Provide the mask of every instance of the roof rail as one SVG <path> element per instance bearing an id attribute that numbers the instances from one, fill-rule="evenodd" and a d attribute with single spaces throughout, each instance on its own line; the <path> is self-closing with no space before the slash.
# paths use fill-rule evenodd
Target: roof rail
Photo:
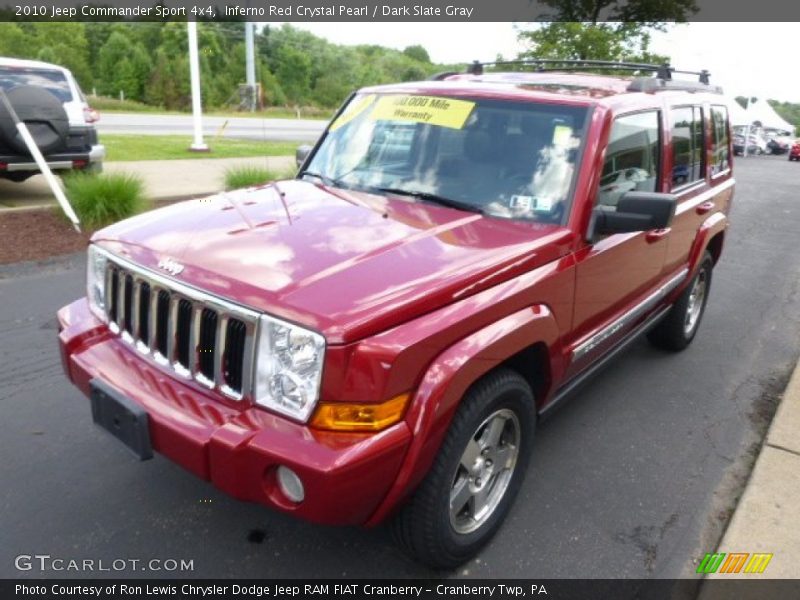
<path id="1" fill-rule="evenodd" d="M 657 77 L 639 77 L 632 80 L 626 91 L 635 92 L 651 93 L 658 91 L 678 91 L 701 92 L 720 94 L 724 93 L 722 87 L 702 82 L 675 80 L 664 80 Z"/>
<path id="2" fill-rule="evenodd" d="M 440 81 L 445 79 L 451 76 L 461 74 L 460 72 L 454 71 L 446 71 L 442 72 L 436 73 L 429 77 L 429 81 Z"/>
<path id="3" fill-rule="evenodd" d="M 565 59 L 527 59 L 523 60 L 484 62 L 474 61 L 468 65 L 466 72 L 475 75 L 482 75 L 486 66 L 528 66 L 535 67 L 535 72 L 564 71 L 586 71 L 606 69 L 632 71 L 644 71 L 656 73 L 654 78 L 643 78 L 647 80 L 668 82 L 672 80 L 672 73 L 678 73 L 698 76 L 698 90 L 705 89 L 699 86 L 708 86 L 710 81 L 710 74 L 708 70 L 695 71 L 677 70 L 667 63 L 659 65 L 621 61 L 593 60 Z"/>

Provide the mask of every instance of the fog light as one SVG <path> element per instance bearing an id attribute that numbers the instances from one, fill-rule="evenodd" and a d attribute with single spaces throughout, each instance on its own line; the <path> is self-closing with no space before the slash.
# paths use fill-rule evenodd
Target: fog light
<path id="1" fill-rule="evenodd" d="M 277 470 L 277 477 L 280 488 L 283 494 L 290 500 L 296 503 L 301 503 L 304 499 L 304 488 L 302 482 L 297 474 L 286 466 L 279 466 Z"/>

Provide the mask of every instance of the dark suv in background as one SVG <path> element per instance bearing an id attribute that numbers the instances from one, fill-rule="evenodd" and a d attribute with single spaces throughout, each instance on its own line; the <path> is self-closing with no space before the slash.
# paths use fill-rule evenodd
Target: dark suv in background
<path id="1" fill-rule="evenodd" d="M 94 124 L 98 119 L 97 113 L 91 108 L 70 71 L 57 65 L 35 61 L 0 58 L 0 87 L 5 93 L 21 120 L 25 122 L 52 171 L 77 170 L 101 171 L 106 149 L 99 142 Z M 38 173 L 38 168 L 17 130 L 13 118 L 0 102 L 0 178 L 21 182 Z"/>

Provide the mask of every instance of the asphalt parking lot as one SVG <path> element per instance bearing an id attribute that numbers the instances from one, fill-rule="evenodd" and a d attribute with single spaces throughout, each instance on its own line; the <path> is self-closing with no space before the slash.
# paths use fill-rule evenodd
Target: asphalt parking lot
<path id="1" fill-rule="evenodd" d="M 671 356 L 638 342 L 537 430 L 533 459 L 522 492 L 507 524 L 477 559 L 445 577 L 676 577 L 693 573 L 697 558 L 713 550 L 744 483 L 764 429 L 800 352 L 800 166 L 781 157 L 757 157 L 736 161 L 737 185 L 730 235 L 714 277 L 708 309 L 695 343 L 684 353 Z M 91 424 L 89 404 L 62 376 L 56 341 L 55 310 L 84 293 L 83 265 L 79 258 L 40 269 L 6 267 L 0 270 L 0 402 L 0 482 L 0 577 L 41 577 L 108 576 L 116 573 L 17 571 L 13 560 L 19 554 L 44 554 L 69 559 L 191 559 L 192 572 L 120 571 L 124 576 L 265 577 L 424 577 L 432 574 L 404 557 L 392 544 L 387 529 L 320 528 L 229 498 L 162 458 L 138 464 L 119 443 Z"/>

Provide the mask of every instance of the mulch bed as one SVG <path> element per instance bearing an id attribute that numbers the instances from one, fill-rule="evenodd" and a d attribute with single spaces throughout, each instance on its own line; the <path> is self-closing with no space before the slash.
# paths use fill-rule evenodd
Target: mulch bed
<path id="1" fill-rule="evenodd" d="M 0 211 L 0 265 L 15 263 L 25 261 L 35 261 L 74 253 L 85 249 L 93 232 L 85 229 L 80 234 L 75 231 L 70 223 L 53 208 L 24 211 Z M 178 200 L 154 202 L 155 208 Z"/>
<path id="2" fill-rule="evenodd" d="M 67 221 L 52 209 L 12 212 L 0 212 L 0 264 L 7 264 L 25 261 L 39 260 L 76 252 L 85 249 L 92 232 L 77 233 Z"/>

